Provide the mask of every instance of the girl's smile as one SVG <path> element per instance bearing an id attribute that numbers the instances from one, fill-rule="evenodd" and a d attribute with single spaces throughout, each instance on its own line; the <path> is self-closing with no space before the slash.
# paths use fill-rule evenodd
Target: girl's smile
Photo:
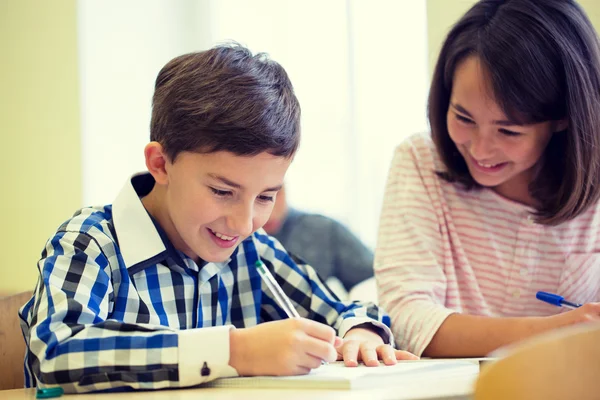
<path id="1" fill-rule="evenodd" d="M 509 164 L 508 162 L 492 163 L 481 161 L 476 160 L 473 156 L 469 154 L 467 161 L 473 165 L 473 167 L 482 172 L 491 174 L 496 173 L 500 171 Z"/>
<path id="2" fill-rule="evenodd" d="M 472 177 L 479 185 L 490 188 L 505 197 L 524 204 L 532 205 L 536 203 L 529 192 L 529 186 L 535 177 L 537 168 L 555 129 L 554 120 L 524 125 L 510 120 L 496 102 L 490 86 L 488 74 L 477 56 L 468 56 L 458 64 L 453 76 L 450 105 L 447 111 L 446 122 L 449 136 L 464 159 Z"/>

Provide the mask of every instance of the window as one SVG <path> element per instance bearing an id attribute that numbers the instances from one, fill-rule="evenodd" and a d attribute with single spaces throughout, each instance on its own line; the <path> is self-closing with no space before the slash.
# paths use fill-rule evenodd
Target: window
<path id="1" fill-rule="evenodd" d="M 81 77 L 84 204 L 111 203 L 130 173 L 144 170 L 143 147 L 148 142 L 151 98 L 154 80 L 161 67 L 170 59 L 186 52 L 201 50 L 223 41 L 233 39 L 247 46 L 254 52 L 265 51 L 287 69 L 302 107 L 302 144 L 286 180 L 289 201 L 295 207 L 335 217 L 346 224 L 368 244 L 374 247 L 385 182 L 394 147 L 410 134 L 427 129 L 426 104 L 428 84 L 426 6 L 424 1 L 361 0 L 331 1 L 256 0 L 152 1 L 144 0 L 93 2 L 78 2 Z"/>

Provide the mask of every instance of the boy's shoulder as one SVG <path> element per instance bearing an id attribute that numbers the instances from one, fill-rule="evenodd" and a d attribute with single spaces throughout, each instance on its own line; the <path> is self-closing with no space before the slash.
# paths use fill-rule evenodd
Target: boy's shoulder
<path id="1" fill-rule="evenodd" d="M 74 213 L 72 217 L 67 220 L 60 225 L 56 233 L 66 232 L 86 234 L 96 239 L 114 241 L 116 240 L 113 221 L 112 210 L 112 205 L 106 205 L 102 206 L 93 206 L 81 208 Z"/>
<path id="2" fill-rule="evenodd" d="M 306 261 L 294 254 L 288 251 L 275 237 L 268 234 L 264 229 L 260 228 L 244 241 L 243 252 L 238 252 L 238 257 L 242 256 L 242 253 L 246 258 L 246 264 L 249 266 L 254 265 L 255 257 L 274 265 L 281 275 L 283 270 L 290 271 L 283 274 L 291 279 L 289 273 L 293 274 L 302 281 L 306 281 L 309 275 Z M 240 260 L 238 259 L 238 266 Z"/>
<path id="3" fill-rule="evenodd" d="M 256 257 L 272 262 L 280 262 L 287 265 L 303 263 L 303 261 L 298 259 L 287 251 L 277 238 L 266 233 L 264 229 L 260 228 L 244 241 L 242 248 L 246 257 L 253 252 L 256 252 Z M 248 262 L 248 263 L 253 265 L 255 262 Z"/>
<path id="4" fill-rule="evenodd" d="M 257 252 L 259 256 L 263 256 L 264 252 L 271 252 L 275 250 L 285 250 L 281 244 L 275 237 L 268 234 L 264 229 L 260 228 L 253 233 L 245 242 L 248 242 L 247 246 L 249 245 L 253 247 Z"/>

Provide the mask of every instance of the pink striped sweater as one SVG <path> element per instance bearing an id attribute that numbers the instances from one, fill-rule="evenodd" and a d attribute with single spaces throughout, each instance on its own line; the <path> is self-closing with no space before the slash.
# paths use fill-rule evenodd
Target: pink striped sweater
<path id="1" fill-rule="evenodd" d="M 411 137 L 397 148 L 389 174 L 381 217 L 375 261 L 375 270 L 380 304 L 390 313 L 395 338 L 399 346 L 420 356 L 446 317 L 455 312 L 483 316 L 543 316 L 558 313 L 561 309 L 536 300 L 535 293 L 540 290 L 557 293 L 570 300 L 581 303 L 600 301 L 600 210 L 597 204 L 573 220 L 554 227 L 536 224 L 530 216 L 531 208 L 504 198 L 489 189 L 465 191 L 458 185 L 444 182 L 434 173 L 444 169 L 429 135 L 420 134 Z"/>

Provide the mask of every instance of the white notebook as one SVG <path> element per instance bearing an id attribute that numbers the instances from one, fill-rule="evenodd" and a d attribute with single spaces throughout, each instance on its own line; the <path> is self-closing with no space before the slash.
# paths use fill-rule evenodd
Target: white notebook
<path id="1" fill-rule="evenodd" d="M 421 381 L 429 384 L 438 379 L 442 379 L 477 376 L 479 372 L 479 362 L 468 360 L 447 360 L 430 360 L 402 361 L 393 366 L 366 367 L 362 365 L 353 368 L 345 367 L 342 361 L 321 366 L 306 375 L 278 377 L 268 376 L 221 378 L 202 385 L 206 387 L 266 388 L 293 389 L 358 389 L 377 388 Z"/>

